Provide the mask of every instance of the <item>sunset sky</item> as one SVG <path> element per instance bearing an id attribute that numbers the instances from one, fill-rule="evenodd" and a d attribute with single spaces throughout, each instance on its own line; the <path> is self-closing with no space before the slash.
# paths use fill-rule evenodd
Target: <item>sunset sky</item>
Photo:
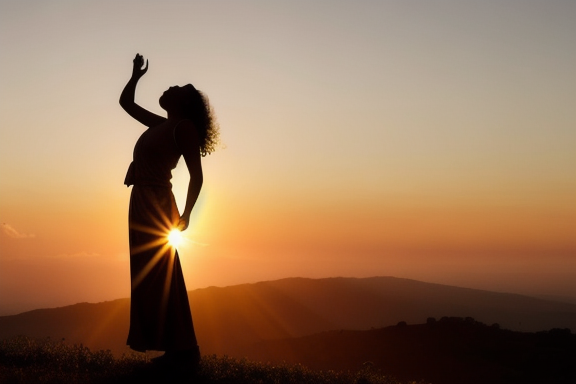
<path id="1" fill-rule="evenodd" d="M 180 253 L 188 289 L 272 280 L 285 277 L 392 276 L 473 288 L 576 299 L 576 2 L 572 0 L 326 1 L 52 0 L 0 0 L 0 316 L 32 309 L 128 297 L 130 293 L 127 220 L 130 189 L 122 185 L 134 145 L 144 128 L 121 109 L 117 100 L 131 72 L 132 59 L 137 52 L 149 60 L 149 70 L 137 88 L 136 102 L 161 115 L 158 98 L 170 85 L 193 83 L 210 97 L 221 127 L 222 148 L 203 160 L 205 184 Z M 188 176 L 182 160 L 174 174 L 174 191 L 182 209 Z"/>

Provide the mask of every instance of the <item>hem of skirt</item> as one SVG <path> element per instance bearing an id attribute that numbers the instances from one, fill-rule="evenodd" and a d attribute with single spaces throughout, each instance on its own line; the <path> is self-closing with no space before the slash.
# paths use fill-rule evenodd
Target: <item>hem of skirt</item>
<path id="1" fill-rule="evenodd" d="M 145 353 L 148 349 L 140 347 L 134 346 L 130 344 L 126 344 L 133 350 L 139 352 Z"/>

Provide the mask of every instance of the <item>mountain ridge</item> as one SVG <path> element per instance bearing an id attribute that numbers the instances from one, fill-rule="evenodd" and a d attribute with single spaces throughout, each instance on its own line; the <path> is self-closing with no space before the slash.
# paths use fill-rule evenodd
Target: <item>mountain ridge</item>
<path id="1" fill-rule="evenodd" d="M 380 276 L 368 278 L 335 277 L 322 279 L 290 278 L 223 287 L 209 287 L 188 291 L 196 331 L 203 353 L 243 357 L 250 346 L 261 341 L 304 336 L 326 331 L 346 329 L 353 330 L 366 330 L 394 325 L 402 321 L 412 324 L 422 323 L 429 317 L 471 317 L 487 324 L 498 323 L 502 328 L 528 332 L 560 328 L 573 328 L 576 323 L 576 305 L 539 299 L 524 295 L 501 293 L 423 282 L 407 279 Z M 118 354 L 130 351 L 125 345 L 129 321 L 129 298 L 95 303 L 79 303 L 69 306 L 29 311 L 16 315 L 0 316 L 0 339 L 21 335 L 40 337 L 63 338 L 72 343 L 82 343 L 92 349 L 109 349 Z"/>

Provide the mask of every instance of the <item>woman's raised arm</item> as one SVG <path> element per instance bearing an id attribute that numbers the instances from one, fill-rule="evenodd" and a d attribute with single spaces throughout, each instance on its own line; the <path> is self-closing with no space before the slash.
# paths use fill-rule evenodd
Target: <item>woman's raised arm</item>
<path id="1" fill-rule="evenodd" d="M 133 61 L 133 67 L 132 76 L 122 91 L 119 102 L 121 106 L 128 114 L 141 123 L 149 127 L 155 126 L 163 123 L 166 119 L 163 117 L 155 114 L 141 107 L 135 103 L 135 92 L 136 86 L 139 80 L 148 70 L 148 61 L 146 61 L 146 66 L 143 68 L 144 60 L 141 54 L 137 54 Z"/>

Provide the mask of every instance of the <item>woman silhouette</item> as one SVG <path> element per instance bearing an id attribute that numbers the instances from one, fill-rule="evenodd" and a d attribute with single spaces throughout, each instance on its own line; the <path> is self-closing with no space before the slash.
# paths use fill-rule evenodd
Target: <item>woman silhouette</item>
<path id="1" fill-rule="evenodd" d="M 191 85 L 170 87 L 159 99 L 160 106 L 167 112 L 167 118 L 155 114 L 137 105 L 134 100 L 137 82 L 148 71 L 148 61 L 144 67 L 144 58 L 138 53 L 133 61 L 132 75 L 120 97 L 120 105 L 133 118 L 148 127 L 136 143 L 131 163 L 125 181 L 126 186 L 133 185 L 130 199 L 129 226 L 131 289 L 130 328 L 127 343 L 135 351 L 158 350 L 166 353 L 158 360 L 168 362 L 183 362 L 197 364 L 201 358 L 194 330 L 187 292 L 177 251 L 168 244 L 167 235 L 173 229 L 185 230 L 188 226 L 191 212 L 197 200 L 203 181 L 201 157 L 214 151 L 218 133 L 206 97 Z M 190 179 L 184 211 L 179 215 L 171 187 L 171 171 L 176 167 L 179 157 L 183 156 L 190 175 Z"/>

